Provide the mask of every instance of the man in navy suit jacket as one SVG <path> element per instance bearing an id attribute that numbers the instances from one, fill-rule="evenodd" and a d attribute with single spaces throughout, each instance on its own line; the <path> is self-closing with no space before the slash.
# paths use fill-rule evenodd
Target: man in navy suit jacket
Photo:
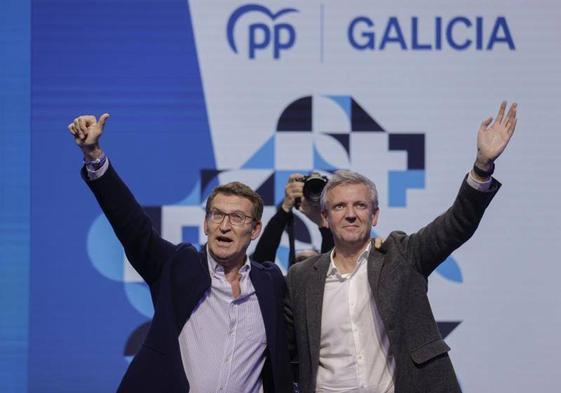
<path id="1" fill-rule="evenodd" d="M 219 392 L 230 393 L 291 392 L 287 339 L 283 316 L 283 302 L 286 292 L 286 285 L 280 269 L 272 263 L 252 264 L 246 256 L 247 246 L 260 235 L 263 203 L 259 195 L 242 183 L 235 182 L 217 187 L 207 199 L 204 229 L 209 243 L 199 252 L 190 244 L 174 245 L 163 239 L 152 227 L 150 220 L 127 187 L 110 164 L 98 142 L 109 114 L 104 114 L 98 120 L 93 116 L 79 116 L 68 127 L 84 156 L 85 165 L 81 174 L 98 201 L 124 248 L 128 259 L 149 286 L 155 311 L 151 326 L 143 345 L 130 365 L 119 387 L 119 392 Z"/>

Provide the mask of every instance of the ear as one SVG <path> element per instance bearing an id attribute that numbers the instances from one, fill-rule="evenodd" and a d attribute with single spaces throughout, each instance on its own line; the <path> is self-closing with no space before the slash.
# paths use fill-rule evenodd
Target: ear
<path id="1" fill-rule="evenodd" d="M 204 223 L 204 232 L 205 236 L 208 236 L 208 223 L 206 215 L 205 214 Z"/>
<path id="2" fill-rule="evenodd" d="M 380 208 L 377 208 L 375 212 L 373 212 L 372 217 L 372 226 L 374 227 L 377 223 L 379 216 L 380 212 Z"/>
<path id="3" fill-rule="evenodd" d="M 262 223 L 261 221 L 257 221 L 254 225 L 251 232 L 251 240 L 255 240 L 260 234 L 262 229 Z"/>
<path id="4" fill-rule="evenodd" d="M 327 212 L 325 212 L 322 210 L 320 214 L 320 220 L 321 220 L 320 224 L 320 228 L 329 228 L 329 225 L 327 221 Z"/>
<path id="5" fill-rule="evenodd" d="M 322 209 L 321 211 L 322 225 L 325 225 L 323 226 L 328 227 L 328 214 L 326 209 Z"/>
<path id="6" fill-rule="evenodd" d="M 327 219 L 327 215 L 323 216 L 325 215 L 321 214 L 321 227 L 329 228 L 327 227 L 329 227 Z"/>

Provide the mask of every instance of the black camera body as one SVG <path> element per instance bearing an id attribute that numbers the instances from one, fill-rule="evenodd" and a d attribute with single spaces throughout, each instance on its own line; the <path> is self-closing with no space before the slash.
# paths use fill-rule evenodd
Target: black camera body
<path id="1" fill-rule="evenodd" d="M 311 172 L 308 176 L 304 176 L 296 180 L 304 183 L 303 192 L 304 197 L 313 204 L 317 204 L 320 200 L 321 194 L 324 188 L 328 181 L 328 177 L 324 176 L 317 172 Z"/>

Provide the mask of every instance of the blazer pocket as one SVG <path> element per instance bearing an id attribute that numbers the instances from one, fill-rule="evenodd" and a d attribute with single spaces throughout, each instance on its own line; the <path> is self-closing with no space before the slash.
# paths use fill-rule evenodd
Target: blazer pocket
<path id="1" fill-rule="evenodd" d="M 441 339 L 439 339 L 425 344 L 410 352 L 411 357 L 415 364 L 420 365 L 440 355 L 447 353 L 451 348 Z"/>

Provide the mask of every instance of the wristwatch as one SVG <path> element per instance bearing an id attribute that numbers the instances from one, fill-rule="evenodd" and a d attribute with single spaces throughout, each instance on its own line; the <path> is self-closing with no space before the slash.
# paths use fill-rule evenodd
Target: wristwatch
<path id="1" fill-rule="evenodd" d="M 93 172 L 99 170 L 105 163 L 107 159 L 106 155 L 102 154 L 101 156 L 94 160 L 89 161 L 84 159 L 84 163 L 87 169 L 88 170 Z"/>
<path id="2" fill-rule="evenodd" d="M 494 162 L 491 162 L 491 163 L 490 167 L 488 171 L 486 171 L 480 168 L 474 163 L 473 170 L 475 174 L 483 178 L 487 178 L 491 177 L 494 172 L 495 166 Z"/>

